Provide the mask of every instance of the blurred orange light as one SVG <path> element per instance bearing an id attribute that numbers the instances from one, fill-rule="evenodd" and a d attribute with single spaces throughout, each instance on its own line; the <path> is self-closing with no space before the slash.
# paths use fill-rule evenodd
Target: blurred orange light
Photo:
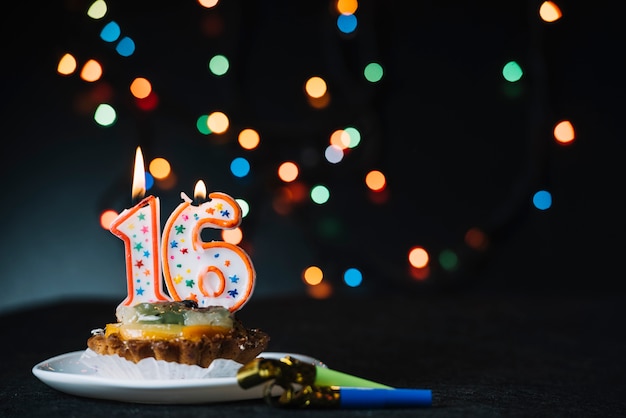
<path id="1" fill-rule="evenodd" d="M 198 0 L 198 2 L 202 7 L 209 8 L 215 7 L 218 4 L 219 0 Z"/>
<path id="2" fill-rule="evenodd" d="M 171 167 L 169 162 L 163 158 L 159 157 L 152 160 L 149 165 L 149 171 L 152 176 L 156 179 L 161 180 L 167 178 L 171 172 Z"/>
<path id="3" fill-rule="evenodd" d="M 96 81 L 101 78 L 103 72 L 100 63 L 93 59 L 89 59 L 84 65 L 81 71 L 80 75 L 82 79 L 88 82 L 92 82 Z"/>
<path id="4" fill-rule="evenodd" d="M 429 262 L 429 257 L 428 253 L 424 248 L 417 246 L 418 247 L 413 247 L 410 251 L 408 256 L 410 265 L 416 268 L 423 268 L 427 266 Z"/>
<path id="5" fill-rule="evenodd" d="M 544 1 L 541 5 L 539 10 L 539 14 L 542 20 L 549 22 L 554 22 L 562 17 L 562 13 L 560 9 L 554 2 L 550 1 Z"/>
<path id="6" fill-rule="evenodd" d="M 295 180 L 298 176 L 299 172 L 298 166 L 294 162 L 288 161 L 281 164 L 278 169 L 278 175 L 281 180 L 285 182 L 291 182 Z"/>
<path id="7" fill-rule="evenodd" d="M 110 226 L 114 219 L 117 218 L 118 214 L 116 211 L 110 209 L 102 212 L 100 216 L 100 226 L 105 229 L 108 230 L 110 229 Z"/>
<path id="8" fill-rule="evenodd" d="M 135 97 L 139 99 L 143 99 L 149 96 L 152 90 L 151 83 L 147 79 L 140 77 L 134 79 L 130 86 L 131 94 Z"/>
<path id="9" fill-rule="evenodd" d="M 330 140 L 330 144 L 338 147 L 342 149 L 345 149 L 349 147 L 351 139 L 349 133 L 342 129 L 334 131 L 331 135 Z"/>
<path id="10" fill-rule="evenodd" d="M 358 1 L 356 0 L 337 0 L 336 7 L 338 12 L 342 14 L 354 14 L 356 11 L 358 7 Z"/>
<path id="11" fill-rule="evenodd" d="M 382 191 L 386 186 L 386 179 L 383 173 L 377 170 L 372 170 L 366 175 L 365 182 L 368 188 L 374 191 Z"/>
<path id="12" fill-rule="evenodd" d="M 323 278 L 323 272 L 319 267 L 315 266 L 310 266 L 304 270 L 302 278 L 306 284 L 311 285 L 318 285 L 322 282 Z"/>
<path id="13" fill-rule="evenodd" d="M 210 114 L 209 115 L 207 120 L 207 124 L 210 130 L 215 133 L 219 134 L 223 133 L 227 131 L 229 127 L 229 120 L 227 116 L 222 112 L 217 111 Z"/>
<path id="14" fill-rule="evenodd" d="M 333 291 L 333 287 L 329 283 L 325 282 L 321 282 L 320 284 L 311 286 L 307 286 L 306 290 L 307 294 L 313 298 L 318 299 L 327 299 L 332 295 Z"/>
<path id="15" fill-rule="evenodd" d="M 574 141 L 575 137 L 575 132 L 573 126 L 570 121 L 564 120 L 555 125 L 553 133 L 556 141 L 562 144 L 568 144 Z"/>
<path id="16" fill-rule="evenodd" d="M 325 94 L 327 90 L 327 86 L 325 81 L 320 77 L 315 76 L 308 79 L 305 85 L 305 90 L 308 95 L 313 98 L 321 98 Z"/>
<path id="17" fill-rule="evenodd" d="M 58 64 L 57 70 L 59 74 L 66 75 L 72 74 L 76 70 L 77 66 L 77 62 L 75 58 L 70 54 L 66 53 L 60 60 Z"/>
<path id="18" fill-rule="evenodd" d="M 226 230 L 222 230 L 222 240 L 225 242 L 235 245 L 239 244 L 242 240 L 243 236 L 241 229 L 237 227 L 238 228 Z"/>
<path id="19" fill-rule="evenodd" d="M 256 130 L 248 128 L 241 131 L 238 137 L 238 141 L 242 148 L 249 150 L 255 149 L 258 145 L 260 141 L 260 136 Z"/>
<path id="20" fill-rule="evenodd" d="M 317 109 L 323 109 L 329 106 L 331 99 L 330 95 L 327 90 L 326 93 L 322 95 L 323 96 L 317 98 L 315 97 L 307 96 L 307 100 L 309 105 L 314 108 Z"/>

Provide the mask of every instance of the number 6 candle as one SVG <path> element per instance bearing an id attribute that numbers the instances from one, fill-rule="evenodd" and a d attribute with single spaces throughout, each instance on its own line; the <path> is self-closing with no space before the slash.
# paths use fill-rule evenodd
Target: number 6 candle
<path id="1" fill-rule="evenodd" d="M 126 209 L 111 223 L 110 231 L 124 241 L 125 247 L 128 297 L 120 304 L 130 306 L 142 302 L 166 301 L 171 300 L 163 293 L 159 258 L 160 218 L 159 199 L 153 196 L 144 197 L 145 193 L 145 175 L 143 157 L 139 146 L 136 152 L 132 189 L 133 201 L 143 199 L 130 209 Z"/>
<path id="2" fill-rule="evenodd" d="M 173 211 L 164 228 L 161 253 L 164 277 L 171 297 L 175 300 L 191 299 L 197 301 L 199 306 L 221 305 L 233 312 L 241 308 L 248 300 L 254 288 L 255 280 L 255 271 L 247 254 L 238 246 L 222 241 L 203 242 L 200 234 L 204 228 L 227 229 L 237 228 L 241 221 L 241 209 L 234 199 L 224 193 L 214 192 L 209 195 L 210 200 L 195 206 L 185 193 L 181 192 L 182 203 Z M 207 193 L 204 183 L 200 181 L 196 186 L 194 197 L 204 199 Z"/>

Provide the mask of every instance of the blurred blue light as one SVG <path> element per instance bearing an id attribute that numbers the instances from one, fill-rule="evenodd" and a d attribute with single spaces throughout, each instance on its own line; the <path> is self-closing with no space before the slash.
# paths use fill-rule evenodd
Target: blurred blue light
<path id="1" fill-rule="evenodd" d="M 540 190 L 534 194 L 533 199 L 533 203 L 537 209 L 544 210 L 549 209 L 552 204 L 552 197 L 549 192 L 544 190 Z"/>
<path id="2" fill-rule="evenodd" d="M 154 178 L 149 172 L 145 172 L 145 183 L 146 191 L 151 189 L 154 185 Z"/>
<path id="3" fill-rule="evenodd" d="M 117 51 L 119 55 L 126 57 L 127 57 L 133 54 L 135 50 L 135 45 L 134 41 L 130 38 L 129 37 L 125 37 L 120 40 L 120 41 L 116 47 L 116 51 Z"/>
<path id="4" fill-rule="evenodd" d="M 357 26 L 357 17 L 353 14 L 341 14 L 337 19 L 337 26 L 340 31 L 347 34 L 354 32 Z"/>
<path id="5" fill-rule="evenodd" d="M 362 274 L 358 269 L 354 268 L 349 268 L 351 269 L 346 270 L 344 274 L 344 281 L 348 286 L 353 287 L 358 287 L 362 282 Z"/>
<path id="6" fill-rule="evenodd" d="M 245 177 L 250 171 L 250 165 L 248 161 L 242 157 L 237 157 L 231 162 L 230 169 L 233 175 L 237 177 Z"/>
<path id="7" fill-rule="evenodd" d="M 112 42 L 116 41 L 119 37 L 121 33 L 120 27 L 114 20 L 105 25 L 100 34 L 101 39 L 107 42 Z"/>

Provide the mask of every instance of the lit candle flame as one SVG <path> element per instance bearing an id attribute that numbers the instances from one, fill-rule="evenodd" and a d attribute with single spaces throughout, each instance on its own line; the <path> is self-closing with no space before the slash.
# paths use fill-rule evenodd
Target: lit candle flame
<path id="1" fill-rule="evenodd" d="M 198 180 L 195 186 L 194 191 L 194 199 L 197 201 L 203 200 L 206 198 L 207 190 L 204 181 L 200 180 Z"/>
<path id="2" fill-rule="evenodd" d="M 132 197 L 133 201 L 137 201 L 143 198 L 146 192 L 145 177 L 144 161 L 142 153 L 140 147 L 137 147 L 135 161 L 133 176 L 132 187 Z"/>

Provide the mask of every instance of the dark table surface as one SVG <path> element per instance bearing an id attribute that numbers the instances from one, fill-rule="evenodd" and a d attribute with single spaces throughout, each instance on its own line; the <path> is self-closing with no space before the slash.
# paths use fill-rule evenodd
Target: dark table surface
<path id="1" fill-rule="evenodd" d="M 5 417 L 151 417 L 268 416 L 406 416 L 538 416 L 555 417 L 626 416 L 626 399 L 624 313 L 623 295 L 538 295 L 466 294 L 445 294 L 397 297 L 371 296 L 317 300 L 300 297 L 277 299 L 251 300 L 237 315 L 247 326 L 264 329 L 273 337 L 267 350 L 311 355 L 323 361 L 331 368 L 396 387 L 433 389 L 433 407 L 419 409 L 403 408 L 380 410 L 286 410 L 269 406 L 262 399 L 194 405 L 149 405 L 78 397 L 55 390 L 36 378 L 30 371 L 35 364 L 59 354 L 84 349 L 91 330 L 113 320 L 116 301 L 66 301 L 8 313 L 1 317 L 2 359 L 0 370 L 0 416 Z"/>

